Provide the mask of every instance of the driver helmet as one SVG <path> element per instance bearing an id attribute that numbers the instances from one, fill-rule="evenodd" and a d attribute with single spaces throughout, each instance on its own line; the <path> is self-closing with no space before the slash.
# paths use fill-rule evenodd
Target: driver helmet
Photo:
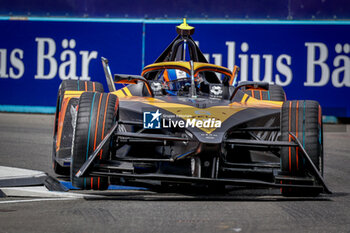
<path id="1" fill-rule="evenodd" d="M 163 74 L 162 77 L 163 80 L 165 85 L 166 85 L 168 90 L 176 93 L 177 91 L 184 90 L 188 89 L 191 85 L 191 79 L 189 74 L 181 70 L 177 69 L 165 69 Z M 198 77 L 195 78 L 195 83 L 198 84 L 199 82 Z"/>

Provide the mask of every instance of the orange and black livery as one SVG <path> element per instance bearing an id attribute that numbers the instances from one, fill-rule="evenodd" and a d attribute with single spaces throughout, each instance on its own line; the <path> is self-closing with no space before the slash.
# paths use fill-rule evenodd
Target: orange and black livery
<path id="1" fill-rule="evenodd" d="M 176 28 L 178 34 L 153 64 L 144 67 L 140 75 L 111 74 L 107 59 L 102 58 L 108 91 L 99 82 L 72 80 L 63 81 L 58 92 L 53 145 L 53 165 L 56 173 L 69 176 L 74 186 L 81 189 L 105 190 L 110 184 L 155 187 L 166 184 L 176 186 L 189 185 L 210 188 L 250 187 L 279 189 L 284 196 L 315 196 L 321 193 L 331 193 L 323 179 L 323 136 L 321 107 L 316 100 L 287 100 L 283 87 L 271 83 L 247 81 L 238 83 L 239 69 L 236 65 L 233 70 L 209 63 L 192 38 L 195 29 L 184 22 Z"/>

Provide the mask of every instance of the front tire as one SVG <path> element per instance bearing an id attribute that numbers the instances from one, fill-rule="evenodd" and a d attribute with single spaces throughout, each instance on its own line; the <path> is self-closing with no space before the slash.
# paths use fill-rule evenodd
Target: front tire
<path id="1" fill-rule="evenodd" d="M 56 160 L 56 158 L 68 158 L 71 156 L 72 136 L 73 133 L 71 108 L 75 108 L 78 103 L 78 98 L 73 98 L 69 99 L 68 102 L 63 101 L 64 99 L 64 93 L 67 91 L 91 91 L 104 92 L 103 85 L 97 82 L 74 80 L 64 80 L 61 84 L 58 91 L 56 109 L 54 129 L 53 144 L 52 157 L 53 169 L 56 174 L 60 175 L 64 175 L 68 176 L 70 173 L 70 168 L 61 166 Z M 62 122 L 61 131 L 58 135 L 58 128 L 59 122 Z"/>
<path id="2" fill-rule="evenodd" d="M 323 176 L 323 139 L 322 118 L 321 107 L 317 101 L 288 101 L 283 104 L 281 116 L 281 141 L 292 141 L 292 138 L 288 132 L 292 133 L 296 136 L 303 146 L 314 164 Z M 295 147 L 281 147 L 281 168 L 282 174 L 293 176 L 307 176 L 307 171 L 310 166 L 303 158 L 301 154 L 302 153 L 300 149 Z M 296 195 L 318 195 L 319 193 L 311 193 L 306 189 L 298 189 L 282 188 L 282 194 L 287 196 Z"/>
<path id="3" fill-rule="evenodd" d="M 85 92 L 80 97 L 76 122 L 73 138 L 71 174 L 71 178 L 73 186 L 83 189 L 106 190 L 109 185 L 109 179 L 106 177 L 85 177 L 77 178 L 75 175 L 87 159 L 93 152 L 116 121 L 117 120 L 118 104 L 118 100 L 116 96 L 112 94 L 92 92 Z M 110 159 L 110 142 L 107 142 L 99 154 L 95 161 L 97 162 Z"/>

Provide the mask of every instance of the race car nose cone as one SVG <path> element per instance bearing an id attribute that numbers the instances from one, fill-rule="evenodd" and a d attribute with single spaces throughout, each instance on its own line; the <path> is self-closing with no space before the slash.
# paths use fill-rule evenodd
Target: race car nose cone
<path id="1" fill-rule="evenodd" d="M 192 35 L 194 34 L 194 30 L 195 28 L 191 26 L 190 26 L 186 23 L 186 19 L 184 17 L 182 24 L 176 27 L 176 30 L 179 35 L 186 36 Z"/>

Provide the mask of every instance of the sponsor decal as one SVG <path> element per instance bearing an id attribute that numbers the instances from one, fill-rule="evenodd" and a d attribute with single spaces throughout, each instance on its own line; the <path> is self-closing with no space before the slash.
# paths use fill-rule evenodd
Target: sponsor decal
<path id="1" fill-rule="evenodd" d="M 143 112 L 143 128 L 148 129 L 172 128 L 178 127 L 181 128 L 200 128 L 200 129 L 204 128 L 208 129 L 213 128 L 220 128 L 222 124 L 222 121 L 214 118 L 199 118 L 196 116 L 185 115 L 187 116 L 179 115 L 166 115 L 159 112 L 158 108 L 156 112 L 147 111 Z M 202 111 L 204 114 L 208 115 L 209 112 Z M 196 114 L 200 114 L 197 111 Z"/>
<path id="2" fill-rule="evenodd" d="M 163 114 L 159 113 L 159 110 L 155 111 L 157 112 L 144 112 L 143 115 L 143 127 L 146 129 L 160 129 L 161 127 L 161 125 L 160 116 Z"/>
<path id="3" fill-rule="evenodd" d="M 257 47 L 251 45 L 247 42 L 238 43 L 235 41 L 226 41 L 227 50 L 226 54 L 218 52 L 211 54 L 204 54 L 207 60 L 217 65 L 223 65 L 223 57 L 227 56 L 227 66 L 232 71 L 235 64 L 240 67 L 239 80 L 244 81 L 250 80 L 260 82 L 262 81 L 283 86 L 289 86 L 292 82 L 294 77 L 294 73 L 292 68 L 293 64 L 293 60 L 292 55 L 284 53 L 282 54 L 262 54 L 257 52 Z M 336 43 L 328 44 L 320 42 L 314 42 L 306 41 L 300 45 L 300 51 L 304 51 L 303 56 L 306 56 L 306 64 L 302 64 L 298 61 L 298 67 L 306 67 L 305 78 L 303 84 L 306 87 L 321 87 L 326 86 L 329 82 L 334 87 L 338 88 L 345 87 L 350 87 L 350 43 Z M 211 56 L 214 59 L 210 60 Z"/>
<path id="4" fill-rule="evenodd" d="M 85 50 L 76 51 L 77 43 L 76 39 L 69 39 L 65 38 L 58 44 L 53 38 L 45 37 L 35 37 L 36 47 L 36 51 L 37 51 L 35 60 L 37 61 L 36 70 L 34 77 L 34 79 L 41 80 L 50 80 L 54 78 L 58 75 L 61 80 L 65 80 L 69 79 L 76 80 L 90 80 L 89 70 L 91 61 L 98 59 L 98 52 Z M 23 60 L 26 55 L 23 49 L 18 48 L 8 51 L 8 49 L 0 48 L 0 78 L 21 79 L 25 74 L 26 69 L 27 69 L 34 64 L 25 64 Z M 78 68 L 78 61 L 82 65 Z M 7 62 L 7 57 L 10 56 L 9 62 Z M 59 54 L 60 59 L 56 59 L 58 54 Z"/>
<path id="5" fill-rule="evenodd" d="M 220 84 L 210 84 L 210 91 L 209 96 L 212 98 L 222 98 L 223 92 L 223 86 Z"/>

